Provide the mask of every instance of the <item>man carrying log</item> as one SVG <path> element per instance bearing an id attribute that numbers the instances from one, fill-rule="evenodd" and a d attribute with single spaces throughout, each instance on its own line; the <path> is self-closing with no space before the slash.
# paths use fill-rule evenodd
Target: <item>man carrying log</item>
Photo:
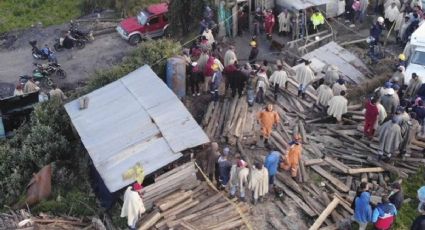
<path id="1" fill-rule="evenodd" d="M 141 215 L 145 212 L 145 209 L 142 198 L 143 193 L 142 191 L 143 187 L 137 182 L 136 181 L 133 185 L 128 187 L 125 192 L 124 197 L 124 201 L 121 212 L 121 217 L 127 217 L 127 224 L 130 229 L 136 229 L 136 224 Z"/>
<path id="2" fill-rule="evenodd" d="M 289 146 L 288 150 L 285 155 L 285 157 L 283 161 L 280 166 L 285 170 L 290 170 L 291 175 L 294 180 L 296 179 L 298 171 L 299 166 L 299 162 L 301 158 L 302 149 L 302 145 L 301 142 L 302 138 L 300 134 L 295 134 L 292 141 L 290 143 L 289 141 Z"/>
<path id="3" fill-rule="evenodd" d="M 240 156 L 236 156 L 235 159 L 235 164 L 233 164 L 230 173 L 230 182 L 229 180 L 230 188 L 230 197 L 232 200 L 235 196 L 238 189 L 239 189 L 240 195 L 240 200 L 245 203 L 245 185 L 247 184 L 248 180 L 249 170 L 247 167 L 247 163 L 240 158 Z"/>
<path id="4" fill-rule="evenodd" d="M 299 66 L 296 70 L 296 79 L 299 84 L 298 95 L 299 98 L 301 95 L 304 100 L 305 98 L 305 91 L 306 91 L 308 87 L 315 78 L 315 76 L 313 71 L 309 66 L 311 62 L 307 60 L 303 60 L 304 64 L 304 65 Z"/>
<path id="5" fill-rule="evenodd" d="M 365 137 L 372 139 L 374 135 L 375 129 L 375 125 L 378 119 L 379 113 L 378 106 L 376 105 L 378 100 L 378 98 L 377 97 L 373 97 L 365 103 L 365 114 L 364 133 Z"/>
<path id="6" fill-rule="evenodd" d="M 273 148 L 269 147 L 269 150 L 271 150 L 265 159 L 264 165 L 267 169 L 269 174 L 269 191 L 273 191 L 272 190 L 274 186 L 274 181 L 281 158 L 281 156 L 280 152 L 271 149 Z"/>
<path id="7" fill-rule="evenodd" d="M 336 95 L 331 98 L 328 102 L 328 107 L 329 105 L 327 112 L 328 115 L 333 117 L 336 118 L 337 122 L 340 123 L 342 122 L 342 117 L 348 110 L 348 101 L 345 97 L 345 91 L 341 91 L 340 94 L 341 95 Z"/>
<path id="8" fill-rule="evenodd" d="M 264 137 L 264 144 L 268 144 L 268 138 L 269 140 L 274 125 L 276 125 L 281 121 L 277 112 L 273 111 L 273 106 L 272 104 L 268 104 L 265 110 L 261 111 L 258 115 L 258 122 L 260 123 L 261 127 L 261 131 L 260 140 L 262 141 Z"/>
<path id="9" fill-rule="evenodd" d="M 389 158 L 399 150 L 400 143 L 402 142 L 401 129 L 397 122 L 398 122 L 397 118 L 393 117 L 392 119 L 384 123 L 382 127 L 380 128 L 379 137 L 379 145 L 378 156 L 379 154 L 378 160 L 380 160 L 384 155 Z"/>
<path id="10" fill-rule="evenodd" d="M 278 94 L 280 87 L 281 86 L 285 86 L 285 89 L 289 88 L 288 87 L 288 83 L 287 79 L 288 79 L 287 73 L 283 70 L 283 65 L 280 63 L 278 63 L 277 66 L 278 70 L 274 71 L 269 80 L 274 88 L 274 98 L 276 102 Z"/>
<path id="11" fill-rule="evenodd" d="M 258 201 L 258 199 L 261 203 L 263 201 L 263 197 L 268 193 L 269 184 L 268 180 L 269 178 L 267 169 L 261 164 L 262 163 L 257 162 L 252 169 L 249 184 L 249 189 L 252 191 L 253 195 L 253 204 L 256 205 Z"/>

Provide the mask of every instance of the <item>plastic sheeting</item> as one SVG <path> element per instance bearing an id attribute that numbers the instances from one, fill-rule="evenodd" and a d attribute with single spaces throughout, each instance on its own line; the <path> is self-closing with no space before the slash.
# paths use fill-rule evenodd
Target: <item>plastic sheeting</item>
<path id="1" fill-rule="evenodd" d="M 182 99 L 185 95 L 186 97 L 186 63 L 183 57 L 177 56 L 175 57 L 170 58 L 167 60 L 166 71 L 166 78 L 167 86 L 176 94 L 179 99 Z"/>

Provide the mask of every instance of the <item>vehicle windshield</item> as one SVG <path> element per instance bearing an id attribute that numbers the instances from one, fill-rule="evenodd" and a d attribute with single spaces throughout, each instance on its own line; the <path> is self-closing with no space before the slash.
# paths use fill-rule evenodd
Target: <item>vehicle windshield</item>
<path id="1" fill-rule="evenodd" d="M 149 17 L 149 13 L 145 11 L 141 11 L 138 15 L 137 17 L 139 24 L 144 25 L 146 24 Z"/>
<path id="2" fill-rule="evenodd" d="M 415 51 L 412 57 L 411 63 L 419 65 L 421 65 L 425 66 L 425 52 L 419 51 Z"/>

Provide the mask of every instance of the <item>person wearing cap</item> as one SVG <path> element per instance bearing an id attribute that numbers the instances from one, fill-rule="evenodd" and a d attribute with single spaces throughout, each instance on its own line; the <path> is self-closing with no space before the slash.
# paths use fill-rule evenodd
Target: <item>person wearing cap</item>
<path id="1" fill-rule="evenodd" d="M 227 147 L 223 149 L 223 153 L 221 155 L 218 160 L 218 164 L 219 180 L 219 189 L 223 190 L 227 185 L 229 181 L 230 177 L 230 172 L 232 165 L 230 161 L 228 160 L 228 156 L 230 152 L 229 148 Z"/>
<path id="2" fill-rule="evenodd" d="M 348 101 L 345 97 L 345 91 L 342 91 L 341 90 L 340 95 L 336 95 L 331 98 L 328 102 L 328 107 L 329 105 L 327 112 L 328 115 L 333 117 L 336 118 L 337 122 L 340 123 L 342 122 L 342 117 L 348 110 Z"/>
<path id="3" fill-rule="evenodd" d="M 420 203 L 419 208 L 418 206 L 418 211 L 420 214 L 420 215 L 416 217 L 411 226 L 410 230 L 421 230 L 425 229 L 425 203 Z"/>
<path id="4" fill-rule="evenodd" d="M 299 85 L 298 93 L 298 97 L 301 96 L 302 96 L 303 99 L 305 99 L 305 91 L 306 91 L 308 87 L 315 78 L 314 72 L 313 71 L 310 67 L 309 65 L 311 62 L 307 60 L 303 60 L 303 63 L 305 64 L 302 64 L 296 68 L 296 77 L 295 77 Z"/>
<path id="5" fill-rule="evenodd" d="M 277 125 L 280 121 L 280 119 L 278 113 L 273 110 L 273 106 L 272 104 L 268 104 L 266 108 L 260 112 L 258 114 L 258 122 L 260 123 L 261 127 L 261 132 L 260 139 L 261 141 L 264 137 L 264 143 L 268 145 L 268 138 L 269 140 L 274 125 Z"/>
<path id="6" fill-rule="evenodd" d="M 278 93 L 281 86 L 284 86 L 286 90 L 288 87 L 288 77 L 286 71 L 283 70 L 283 67 L 281 63 L 280 62 L 277 66 L 277 70 L 272 73 L 274 74 L 271 75 L 269 80 L 272 85 L 274 88 L 274 99 L 277 100 Z"/>
<path id="7" fill-rule="evenodd" d="M 126 190 L 124 194 L 124 201 L 122 207 L 121 213 L 120 217 L 127 217 L 127 224 L 130 229 L 136 229 L 136 226 L 137 222 L 142 214 L 146 211 L 143 203 L 142 196 L 143 194 L 142 189 L 143 189 L 142 185 L 137 182 L 136 182 L 131 186 L 129 186 Z"/>
<path id="8" fill-rule="evenodd" d="M 370 36 L 374 38 L 374 40 L 372 44 L 374 46 L 378 44 L 380 40 L 380 35 L 381 37 L 382 32 L 385 28 L 384 22 L 384 18 L 382 17 L 378 17 L 376 21 L 377 22 L 373 24 L 370 29 Z"/>
<path id="9" fill-rule="evenodd" d="M 213 71 L 214 71 L 213 75 L 211 79 L 211 88 L 212 100 L 216 102 L 218 101 L 219 97 L 219 88 L 222 82 L 222 74 L 220 70 L 219 69 L 219 65 L 218 65 L 214 63 L 212 66 Z"/>
<path id="10" fill-rule="evenodd" d="M 347 88 L 345 84 L 345 80 L 341 77 L 343 76 L 339 76 L 339 78 L 332 86 L 333 95 L 340 95 L 341 91 L 347 91 Z"/>
<path id="11" fill-rule="evenodd" d="M 394 84 L 398 84 L 398 85 L 402 86 L 404 85 L 405 73 L 405 67 L 403 66 L 398 66 L 396 71 L 393 74 L 391 78 L 391 82 Z M 402 98 L 401 96 L 400 98 Z"/>
<path id="12" fill-rule="evenodd" d="M 377 97 L 373 97 L 365 103 L 365 120 L 363 133 L 367 138 L 372 139 L 375 133 L 375 125 L 377 122 L 379 114 L 378 106 L 377 105 L 378 99 Z"/>
<path id="13" fill-rule="evenodd" d="M 273 191 L 272 190 L 274 186 L 275 175 L 277 174 L 278 167 L 282 157 L 280 152 L 276 150 L 274 150 L 270 147 L 267 149 L 271 150 L 266 157 L 264 163 L 264 167 L 268 170 L 269 178 L 269 191 Z"/>
<path id="14" fill-rule="evenodd" d="M 398 152 L 400 145 L 402 141 L 401 129 L 399 125 L 398 126 L 398 121 L 396 116 L 395 116 L 390 120 L 389 120 L 383 124 L 379 131 L 379 148 L 378 152 L 379 158 L 378 156 L 379 161 L 383 156 L 390 158 L 390 157 Z"/>
<path id="15" fill-rule="evenodd" d="M 234 65 L 237 61 L 237 57 L 235 53 L 235 46 L 231 45 L 227 51 L 226 52 L 224 56 L 224 67 L 226 67 L 230 65 Z"/>
<path id="16" fill-rule="evenodd" d="M 30 77 L 26 83 L 25 83 L 23 91 L 25 95 L 26 94 L 36 92 L 40 90 L 40 88 L 34 80 L 34 79 L 32 76 L 31 79 Z"/>
<path id="17" fill-rule="evenodd" d="M 272 10 L 267 10 L 265 14 L 265 19 L 264 23 L 266 35 L 269 38 L 273 37 L 272 36 L 273 31 L 275 23 L 275 17 Z"/>
<path id="18" fill-rule="evenodd" d="M 261 203 L 263 201 L 263 197 L 269 192 L 269 181 L 268 183 L 269 178 L 267 169 L 259 162 L 256 162 L 251 170 L 248 187 L 252 191 L 253 195 L 253 204 L 256 205 L 259 199 Z"/>
<path id="19" fill-rule="evenodd" d="M 255 41 L 251 41 L 250 43 L 251 49 L 248 60 L 251 65 L 254 65 L 257 59 L 257 58 L 259 51 L 257 47 L 257 42 Z"/>
<path id="20" fill-rule="evenodd" d="M 395 206 L 397 210 L 400 210 L 402 206 L 404 199 L 404 195 L 399 182 L 394 182 L 391 187 L 392 187 L 392 190 L 389 196 L 389 201 Z"/>
<path id="21" fill-rule="evenodd" d="M 247 169 L 247 163 L 241 159 L 240 155 L 238 153 L 235 157 L 234 163 L 231 168 L 230 173 L 230 178 L 229 182 L 230 188 L 230 197 L 232 200 L 235 196 L 238 189 L 239 191 L 240 199 L 241 201 L 245 201 L 245 185 L 247 184 L 248 180 L 249 169 Z"/>
<path id="22" fill-rule="evenodd" d="M 317 98 L 316 105 L 321 108 L 322 111 L 328 107 L 328 103 L 334 95 L 332 89 L 326 84 L 325 83 L 325 79 L 323 78 L 322 77 L 319 81 L 320 86 L 318 87 L 316 91 L 317 93 Z"/>
<path id="23" fill-rule="evenodd" d="M 60 101 L 61 102 L 62 102 L 67 99 L 67 97 L 60 88 L 59 89 L 55 83 L 54 85 L 53 83 L 52 88 L 49 92 L 50 99 L 56 99 Z"/>
<path id="24" fill-rule="evenodd" d="M 283 161 L 280 165 L 281 168 L 287 171 L 290 170 L 291 176 L 295 181 L 296 178 L 298 173 L 299 163 L 300 159 L 301 161 L 302 146 L 301 142 L 302 138 L 300 134 L 295 134 L 292 141 L 288 143 L 288 149 L 286 153 L 285 154 Z"/>
<path id="25" fill-rule="evenodd" d="M 417 94 L 418 90 L 420 89 L 422 85 L 422 81 L 421 81 L 416 73 L 412 73 L 412 77 L 409 81 L 409 83 L 406 89 L 405 93 L 405 97 L 408 98 L 414 98 Z"/>
<path id="26" fill-rule="evenodd" d="M 383 94 L 380 98 L 381 103 L 385 109 L 387 114 L 391 116 L 395 114 L 396 110 L 400 103 L 399 100 L 398 96 L 395 92 L 394 88 L 387 88 L 388 86 L 387 82 L 384 88 L 383 93 Z M 392 87 L 394 86 L 390 83 Z"/>
<path id="27" fill-rule="evenodd" d="M 192 96 L 200 96 L 200 87 L 199 85 L 202 81 L 202 77 L 203 77 L 202 73 L 199 68 L 197 62 L 192 62 L 189 66 L 188 68 L 189 72 L 188 76 L 189 76 L 188 82 L 192 93 Z"/>
<path id="28" fill-rule="evenodd" d="M 314 31 L 317 33 L 320 29 L 321 25 L 323 25 L 325 22 L 325 18 L 321 12 L 319 10 L 315 9 L 313 14 L 312 15 L 310 19 L 313 26 Z"/>
<path id="29" fill-rule="evenodd" d="M 395 216 L 397 215 L 397 210 L 394 204 L 390 203 L 387 195 L 383 195 L 382 198 L 382 202 L 377 205 L 373 211 L 372 216 L 372 223 L 374 223 L 374 226 L 376 230 L 390 230 L 395 220 Z"/>

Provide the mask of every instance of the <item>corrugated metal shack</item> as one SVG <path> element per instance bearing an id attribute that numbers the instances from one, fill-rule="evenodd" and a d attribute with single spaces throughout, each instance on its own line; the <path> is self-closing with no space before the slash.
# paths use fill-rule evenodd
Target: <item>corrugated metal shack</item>
<path id="1" fill-rule="evenodd" d="M 130 179 L 124 180 L 122 175 L 139 162 L 143 168 L 145 176 L 176 160 L 182 156 L 181 151 L 209 142 L 208 138 L 204 132 L 174 93 L 166 85 L 152 70 L 149 66 L 145 65 L 122 78 L 82 97 L 88 98 L 88 107 L 80 110 L 80 99 L 74 100 L 65 105 L 66 110 L 70 117 L 74 126 L 78 133 L 96 168 L 110 192 L 114 192 L 134 182 Z"/>

